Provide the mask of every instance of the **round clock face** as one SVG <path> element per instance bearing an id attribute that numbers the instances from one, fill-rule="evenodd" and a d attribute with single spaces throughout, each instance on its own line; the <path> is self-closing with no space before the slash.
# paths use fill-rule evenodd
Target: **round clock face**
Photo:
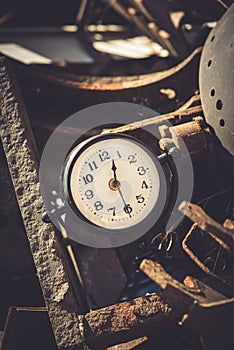
<path id="1" fill-rule="evenodd" d="M 151 151 L 140 142 L 132 138 L 118 135 L 119 136 L 100 137 L 96 137 L 91 141 L 86 143 L 76 151 L 72 161 L 69 166 L 67 181 L 67 186 L 70 200 L 81 215 L 87 220 L 93 224 L 108 229 L 124 229 L 136 225 L 146 218 L 152 211 L 155 206 L 158 199 L 160 186 L 160 179 L 156 164 L 157 160 Z"/>

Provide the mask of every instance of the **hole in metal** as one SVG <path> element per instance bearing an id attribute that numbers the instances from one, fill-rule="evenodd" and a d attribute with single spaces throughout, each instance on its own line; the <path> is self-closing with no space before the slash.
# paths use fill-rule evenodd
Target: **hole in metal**
<path id="1" fill-rule="evenodd" d="M 215 96 L 215 89 L 213 87 L 210 92 L 210 94 L 212 97 Z"/>
<path id="2" fill-rule="evenodd" d="M 213 42 L 215 38 L 215 35 L 213 35 L 211 39 L 211 42 Z"/>
<path id="3" fill-rule="evenodd" d="M 211 58 L 208 62 L 207 66 L 210 67 L 212 63 L 212 62 Z"/>
<path id="4" fill-rule="evenodd" d="M 220 100 L 217 100 L 216 104 L 216 108 L 217 110 L 221 110 L 223 106 L 222 100 L 218 99 Z"/>
<path id="5" fill-rule="evenodd" d="M 224 127 L 225 126 L 225 122 L 224 119 L 220 119 L 220 122 L 219 123 L 221 127 Z"/>

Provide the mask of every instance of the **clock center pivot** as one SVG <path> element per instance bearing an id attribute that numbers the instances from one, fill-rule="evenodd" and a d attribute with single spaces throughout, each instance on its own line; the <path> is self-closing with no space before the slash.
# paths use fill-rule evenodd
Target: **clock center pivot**
<path id="1" fill-rule="evenodd" d="M 114 191 L 116 191 L 120 188 L 121 184 L 120 181 L 116 180 L 114 178 L 110 179 L 110 180 L 108 184 L 110 189 Z"/>

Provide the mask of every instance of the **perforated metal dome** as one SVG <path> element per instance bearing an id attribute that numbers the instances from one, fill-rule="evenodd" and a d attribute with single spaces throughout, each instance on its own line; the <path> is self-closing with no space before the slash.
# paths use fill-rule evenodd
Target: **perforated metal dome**
<path id="1" fill-rule="evenodd" d="M 231 6 L 208 36 L 202 53 L 199 76 L 200 84 L 200 90 L 203 109 L 207 123 L 211 125 L 224 148 L 222 155 L 224 155 L 229 161 L 234 158 L 234 72 L 234 4 Z"/>

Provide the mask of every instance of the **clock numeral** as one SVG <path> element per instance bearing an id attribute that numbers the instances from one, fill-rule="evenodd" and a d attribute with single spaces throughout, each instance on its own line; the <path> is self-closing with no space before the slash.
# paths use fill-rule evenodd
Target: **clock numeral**
<path id="1" fill-rule="evenodd" d="M 146 200 L 145 199 L 142 195 L 142 194 L 138 195 L 136 197 L 138 203 L 142 203 Z"/>
<path id="2" fill-rule="evenodd" d="M 86 186 L 89 182 L 90 184 L 93 180 L 93 176 L 90 174 L 86 174 L 88 175 L 83 176 L 83 180 Z"/>
<path id="3" fill-rule="evenodd" d="M 93 171 L 97 169 L 98 167 L 95 161 L 91 161 L 93 162 L 88 163 L 88 165 L 91 171 Z"/>
<path id="4" fill-rule="evenodd" d="M 122 158 L 120 152 L 117 150 L 116 152 L 119 158 Z"/>
<path id="5" fill-rule="evenodd" d="M 142 188 L 147 189 L 148 189 L 148 186 L 145 180 L 144 182 L 143 180 L 141 188 L 144 189 Z"/>
<path id="6" fill-rule="evenodd" d="M 94 195 L 93 196 L 93 191 L 91 190 L 86 190 L 85 193 L 84 193 L 87 199 L 92 199 Z"/>
<path id="7" fill-rule="evenodd" d="M 131 204 L 127 204 L 124 208 L 124 212 L 128 214 L 131 214 L 133 210 L 131 206 L 129 205 Z"/>
<path id="8" fill-rule="evenodd" d="M 144 175 L 146 173 L 146 169 L 142 166 L 141 166 L 137 168 L 138 174 L 140 175 Z"/>
<path id="9" fill-rule="evenodd" d="M 136 155 L 129 155 L 128 158 L 130 164 L 135 163 L 137 160 L 135 156 Z"/>
<path id="10" fill-rule="evenodd" d="M 111 207 L 113 208 L 108 208 L 108 210 L 107 208 L 108 214 L 111 210 L 114 217 L 116 214 L 116 207 Z"/>
<path id="11" fill-rule="evenodd" d="M 99 157 L 101 161 L 102 162 L 108 159 L 110 159 L 109 153 L 107 151 L 103 151 L 103 152 L 99 154 Z"/>
<path id="12" fill-rule="evenodd" d="M 101 201 L 96 201 L 94 204 L 95 209 L 98 211 L 103 209 L 103 203 L 102 205 Z"/>

